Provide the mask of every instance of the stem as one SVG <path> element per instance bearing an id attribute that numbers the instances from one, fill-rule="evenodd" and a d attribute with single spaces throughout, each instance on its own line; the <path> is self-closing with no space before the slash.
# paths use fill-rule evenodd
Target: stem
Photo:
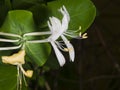
<path id="1" fill-rule="evenodd" d="M 26 75 L 26 73 L 21 64 L 19 66 L 23 74 Z"/>
<path id="2" fill-rule="evenodd" d="M 37 32 L 27 33 L 22 36 L 33 36 L 44 35 L 51 34 L 51 32 L 49 31 L 45 32 Z"/>
<path id="3" fill-rule="evenodd" d="M 25 75 L 23 73 L 23 78 L 26 88 L 28 86 L 27 82 L 25 78 Z"/>
<path id="4" fill-rule="evenodd" d="M 37 40 L 25 41 L 28 43 L 45 43 L 50 41 L 47 39 L 43 39 L 45 40 Z"/>
<path id="5" fill-rule="evenodd" d="M 6 39 L 0 39 L 0 42 L 18 42 L 20 40 L 16 40 Z"/>
<path id="6" fill-rule="evenodd" d="M 19 46 L 7 47 L 0 47 L 0 51 L 3 50 L 11 50 L 18 49 L 23 45 L 20 44 Z"/>
<path id="7" fill-rule="evenodd" d="M 47 90 L 51 90 L 51 89 L 47 81 L 46 80 L 45 85 Z"/>
<path id="8" fill-rule="evenodd" d="M 21 38 L 21 36 L 19 35 L 8 33 L 0 32 L 0 35 L 7 36 L 9 36 Z"/>
<path id="9" fill-rule="evenodd" d="M 18 76 L 20 75 L 19 72 L 19 66 L 17 66 L 17 90 L 19 90 L 19 86 L 20 82 L 18 81 L 20 81 L 20 77 Z"/>

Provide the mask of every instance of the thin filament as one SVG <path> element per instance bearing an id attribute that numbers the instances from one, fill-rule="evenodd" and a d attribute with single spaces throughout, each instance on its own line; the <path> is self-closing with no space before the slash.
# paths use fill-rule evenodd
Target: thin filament
<path id="1" fill-rule="evenodd" d="M 55 42 L 55 43 L 60 50 L 65 51 L 64 49 L 66 48 L 62 45 L 65 45 L 63 43 Z"/>
<path id="2" fill-rule="evenodd" d="M 19 66 L 17 64 L 17 90 L 19 90 L 20 81 L 19 83 L 20 79 L 19 74 L 20 76 L 19 70 Z"/>
<path id="3" fill-rule="evenodd" d="M 75 35 L 65 33 L 63 34 L 69 37 L 75 38 L 79 36 Z"/>
<path id="4" fill-rule="evenodd" d="M 25 78 L 25 75 L 23 73 L 23 78 L 26 88 L 28 86 L 27 82 Z"/>

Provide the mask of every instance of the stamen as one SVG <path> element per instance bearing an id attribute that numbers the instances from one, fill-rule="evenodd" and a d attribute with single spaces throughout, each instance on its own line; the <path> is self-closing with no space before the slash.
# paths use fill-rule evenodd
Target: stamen
<path id="1" fill-rule="evenodd" d="M 82 37 L 82 32 L 81 33 L 80 31 L 79 36 Z"/>
<path id="2" fill-rule="evenodd" d="M 82 27 L 80 25 L 78 30 L 81 30 Z"/>
<path id="3" fill-rule="evenodd" d="M 65 35 L 73 38 L 77 38 L 79 36 L 75 35 L 71 35 L 66 33 L 63 34 Z"/>
<path id="4" fill-rule="evenodd" d="M 71 30 L 71 29 L 65 32 L 71 32 L 76 33 L 80 31 L 80 29 L 75 30 Z"/>
<path id="5" fill-rule="evenodd" d="M 81 26 L 79 26 L 79 29 L 74 31 L 75 30 L 69 30 L 65 32 L 64 31 L 64 35 L 74 38 L 78 39 L 78 35 L 79 37 L 78 33 L 81 29 Z M 80 33 L 81 33 L 81 32 L 80 31 Z"/>
<path id="6" fill-rule="evenodd" d="M 78 26 L 80 27 L 76 30 L 71 30 L 71 29 L 65 32 L 65 33 L 69 33 L 73 34 L 79 32 L 80 32 L 81 28 L 81 26 Z"/>
<path id="7" fill-rule="evenodd" d="M 66 47 L 62 46 L 65 44 L 55 41 L 55 43 L 60 50 L 65 51 L 64 48 Z"/>
<path id="8" fill-rule="evenodd" d="M 88 38 L 87 33 L 85 33 L 82 35 L 82 38 L 85 38 L 83 39 Z"/>
<path id="9" fill-rule="evenodd" d="M 68 48 L 64 48 L 64 51 L 69 52 L 69 49 Z"/>
<path id="10" fill-rule="evenodd" d="M 87 33 L 84 33 L 83 36 L 81 32 L 80 31 L 79 36 L 82 38 L 80 39 L 84 39 L 88 38 Z"/>
<path id="11" fill-rule="evenodd" d="M 74 50 L 71 48 L 65 48 L 61 43 L 57 42 L 55 42 L 60 50 L 67 52 L 72 51 Z M 69 43 L 68 41 L 67 43 Z"/>

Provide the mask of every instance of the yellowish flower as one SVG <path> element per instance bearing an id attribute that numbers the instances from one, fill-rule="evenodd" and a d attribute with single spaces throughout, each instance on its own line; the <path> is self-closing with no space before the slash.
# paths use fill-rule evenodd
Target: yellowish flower
<path id="1" fill-rule="evenodd" d="M 17 66 L 18 74 L 17 80 L 18 84 L 17 88 L 18 86 L 17 90 L 20 88 L 21 88 L 22 83 L 22 79 L 21 72 L 23 75 L 23 77 L 25 81 L 24 75 L 27 77 L 31 78 L 33 74 L 33 70 L 29 70 L 25 71 L 22 66 L 22 64 L 25 64 L 25 50 L 20 50 L 19 52 L 14 54 L 10 56 L 2 56 L 2 62 L 6 64 L 16 65 Z M 26 81 L 25 82 L 26 84 Z M 19 86 L 20 86 L 20 87 L 19 88 Z"/>
<path id="2" fill-rule="evenodd" d="M 24 59 L 25 55 L 25 50 L 23 50 L 19 51 L 19 52 L 14 54 L 10 56 L 2 56 L 2 62 L 8 64 L 16 65 L 23 64 L 25 63 Z"/>

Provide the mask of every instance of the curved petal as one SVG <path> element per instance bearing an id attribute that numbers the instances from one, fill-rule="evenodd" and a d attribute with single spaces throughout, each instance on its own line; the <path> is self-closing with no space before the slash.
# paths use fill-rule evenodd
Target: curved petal
<path id="1" fill-rule="evenodd" d="M 62 16 L 66 15 L 68 23 L 70 20 L 70 16 L 67 10 L 64 5 L 62 6 L 64 7 L 60 8 L 60 12 L 64 15 Z"/>
<path id="2" fill-rule="evenodd" d="M 54 42 L 51 42 L 51 46 L 52 45 L 55 52 L 57 58 L 60 65 L 61 66 L 63 66 L 65 63 L 65 58 L 64 57 L 57 47 Z"/>
<path id="3" fill-rule="evenodd" d="M 16 65 L 20 64 L 24 64 L 25 62 L 24 58 L 25 56 L 25 50 L 20 50 L 19 52 L 14 54 L 10 56 L 2 56 L 2 62 L 8 64 Z"/>
<path id="4" fill-rule="evenodd" d="M 55 17 L 51 17 L 50 20 L 49 22 L 48 20 L 48 26 L 51 31 L 52 34 L 51 35 L 49 38 L 50 40 L 54 41 L 58 39 L 60 37 L 58 36 L 62 36 L 60 35 L 64 33 L 64 32 L 62 28 L 61 23 L 59 19 Z"/>
<path id="5" fill-rule="evenodd" d="M 48 25 L 51 31 L 53 32 L 57 31 L 56 32 L 60 30 L 61 26 L 61 23 L 59 19 L 55 17 L 50 17 L 50 21 L 49 21 Z M 51 24 L 51 25 L 50 26 L 50 24 Z"/>
<path id="6" fill-rule="evenodd" d="M 61 37 L 66 45 L 67 46 L 70 58 L 70 62 L 71 60 L 73 62 L 75 57 L 75 53 L 74 49 L 72 45 L 67 39 L 64 35 L 61 35 Z"/>
<path id="7" fill-rule="evenodd" d="M 61 12 L 63 16 L 62 23 L 62 27 L 64 30 L 65 32 L 68 28 L 68 26 L 70 19 L 70 17 L 68 12 L 65 7 L 64 5 L 61 9 L 60 7 L 60 12 Z"/>

